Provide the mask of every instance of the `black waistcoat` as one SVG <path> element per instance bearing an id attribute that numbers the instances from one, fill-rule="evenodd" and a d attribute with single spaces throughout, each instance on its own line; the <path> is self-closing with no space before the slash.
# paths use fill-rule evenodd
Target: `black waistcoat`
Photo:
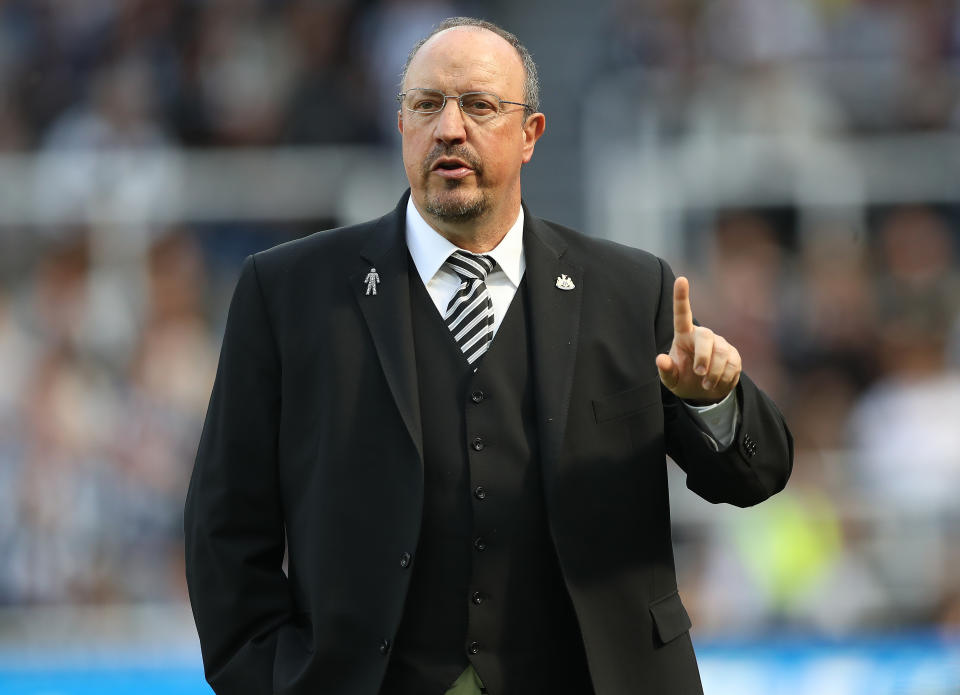
<path id="1" fill-rule="evenodd" d="M 424 499 L 423 520 L 401 627 L 397 634 L 381 695 L 441 695 L 471 662 L 491 695 L 531 695 L 561 692 L 592 693 L 580 633 L 550 539 L 543 499 L 528 330 L 525 281 L 521 285 L 489 350 L 474 367 L 468 365 L 410 262 L 411 303 L 424 443 Z"/>

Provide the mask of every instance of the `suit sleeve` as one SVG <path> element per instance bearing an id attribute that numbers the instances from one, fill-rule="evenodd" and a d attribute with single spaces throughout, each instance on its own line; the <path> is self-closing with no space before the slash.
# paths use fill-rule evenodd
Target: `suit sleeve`
<path id="1" fill-rule="evenodd" d="M 793 466 L 793 439 L 782 415 L 771 399 L 759 389 L 744 372 L 736 388 L 740 419 L 732 445 L 718 452 L 713 448 L 696 417 L 675 395 L 661 385 L 664 408 L 664 423 L 667 453 L 687 474 L 687 487 L 711 503 L 724 502 L 744 507 L 759 503 L 784 488 Z M 673 337 L 672 303 L 674 276 L 669 266 L 661 260 L 661 292 L 655 327 L 658 350 L 664 353 L 669 351 Z"/>
<path id="2" fill-rule="evenodd" d="M 261 291 L 254 257 L 247 257 L 231 302 L 219 364 L 186 500 L 184 516 L 187 584 L 200 640 L 206 676 L 214 691 L 222 695 L 273 693 L 273 662 L 279 632 L 290 628 L 292 604 L 286 578 L 281 568 L 284 550 L 284 535 L 277 475 L 277 447 L 280 406 L 280 359 Z"/>

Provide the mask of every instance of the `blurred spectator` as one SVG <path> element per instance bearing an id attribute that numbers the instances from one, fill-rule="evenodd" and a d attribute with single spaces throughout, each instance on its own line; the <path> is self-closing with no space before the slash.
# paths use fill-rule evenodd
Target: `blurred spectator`
<path id="1" fill-rule="evenodd" d="M 194 68 L 199 100 L 210 131 L 211 145 L 262 145 L 276 142 L 282 126 L 282 109 L 289 95 L 293 78 L 293 65 L 289 47 L 279 21 L 271 17 L 265 22 L 256 0 L 215 0 L 207 5 L 198 28 Z"/>
<path id="2" fill-rule="evenodd" d="M 382 102 L 375 93 L 377 83 L 371 80 L 354 54 L 362 54 L 367 45 L 363 42 L 353 47 L 348 40 L 352 32 L 352 7 L 347 1 L 332 2 L 325 0 L 294 0 L 287 9 L 286 28 L 295 52 L 296 76 L 285 118 L 284 140 L 294 143 L 312 144 L 346 142 L 375 142 L 379 140 L 377 109 Z"/>
<path id="3" fill-rule="evenodd" d="M 148 311 L 141 333 L 141 340 L 132 369 L 133 384 L 145 394 L 187 415 L 190 420 L 196 421 L 203 415 L 213 382 L 217 356 L 214 339 L 209 329 L 204 307 L 205 279 L 204 263 L 199 246 L 187 230 L 175 230 L 155 242 L 148 257 Z M 177 470 L 190 472 L 178 464 Z"/>
<path id="4" fill-rule="evenodd" d="M 779 329 L 779 341 L 792 386 L 786 396 L 786 406 L 799 450 L 810 453 L 819 451 L 836 452 L 847 446 L 846 418 L 857 398 L 876 376 L 876 304 L 875 289 L 868 262 L 866 247 L 854 232 L 839 225 L 825 225 L 821 228 L 806 230 L 797 265 L 798 281 L 786 292 L 782 308 L 783 319 Z M 830 482 L 835 482 L 838 471 L 831 471 Z"/>
<path id="5" fill-rule="evenodd" d="M 88 98 L 59 116 L 44 137 L 36 171 L 36 207 L 42 223 L 51 224 L 100 218 L 108 209 L 119 213 L 121 219 L 130 221 L 146 216 L 148 209 L 167 204 L 173 186 L 172 173 L 164 159 L 155 157 L 146 161 L 140 156 L 143 150 L 157 152 L 169 146 L 169 140 L 154 108 L 149 73 L 146 64 L 137 56 L 125 56 L 117 62 L 107 64 L 95 73 Z M 138 237 L 125 231 L 116 241 L 117 245 L 126 245 Z"/>
<path id="6" fill-rule="evenodd" d="M 932 206 L 915 205 L 894 208 L 880 216 L 877 246 L 877 288 L 881 310 L 893 315 L 904 314 L 914 306 L 927 305 L 935 313 L 941 314 L 949 327 L 960 308 L 960 274 L 957 269 L 956 242 L 959 237 L 950 227 L 946 217 Z"/>
<path id="7" fill-rule="evenodd" d="M 704 4 L 700 27 L 707 60 L 736 64 L 781 64 L 812 57 L 822 50 L 822 29 L 809 0 L 715 0 Z"/>
<path id="8" fill-rule="evenodd" d="M 893 210 L 883 221 L 878 236 L 878 260 L 881 270 L 877 287 L 880 311 L 877 339 L 882 376 L 858 404 L 851 416 L 851 432 L 859 483 L 891 504 L 943 509 L 954 503 L 952 492 L 960 485 L 960 428 L 955 427 L 956 415 L 960 410 L 960 372 L 947 368 L 946 353 L 949 329 L 960 310 L 960 287 L 951 234 L 943 219 L 929 208 L 911 207 Z"/>
<path id="9" fill-rule="evenodd" d="M 609 32 L 611 39 L 604 45 L 609 54 L 607 58 L 614 67 L 623 67 L 634 63 L 653 68 L 662 68 L 681 75 L 695 67 L 698 56 L 697 29 L 705 4 L 702 0 L 614 0 L 610 9 Z"/>

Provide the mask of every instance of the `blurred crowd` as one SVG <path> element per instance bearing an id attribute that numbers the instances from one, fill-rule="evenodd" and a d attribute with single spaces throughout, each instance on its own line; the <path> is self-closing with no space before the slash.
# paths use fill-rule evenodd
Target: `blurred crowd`
<path id="1" fill-rule="evenodd" d="M 797 439 L 796 477 L 778 500 L 715 527 L 679 507 L 677 536 L 684 594 L 707 629 L 790 624 L 837 630 L 899 625 L 960 624 L 960 518 L 955 501 L 960 478 L 960 207 L 943 201 L 871 206 L 859 227 L 841 222 L 799 227 L 796 210 L 744 206 L 719 212 L 692 234 L 700 252 L 672 265 L 689 269 L 698 316 L 740 348 L 749 372 L 782 406 Z M 65 208 L 47 225 L 0 225 L 0 558 L 0 605 L 153 601 L 184 598 L 181 518 L 183 499 L 212 382 L 230 288 L 242 255 L 304 232 L 306 227 L 177 224 L 130 229 L 98 228 Z M 0 4 L 0 154 L 49 154 L 80 149 L 256 147 L 394 142 L 396 84 L 408 47 L 440 18 L 472 9 L 455 0 L 88 0 L 10 0 Z M 665 73 L 676 86 L 673 133 L 696 117 L 699 75 L 714 67 L 748 76 L 749 91 L 713 97 L 737 104 L 742 124 L 775 108 L 804 122 L 856 132 L 948 130 L 960 125 L 956 60 L 960 51 L 960 2 L 931 0 L 612 0 L 596 77 L 633 67 Z M 52 205 L 70 182 L 57 182 Z"/>
<path id="2" fill-rule="evenodd" d="M 4 151 L 79 146 L 142 146 L 167 142 L 189 147 L 378 142 L 392 136 L 393 128 L 382 131 L 377 106 L 392 99 L 399 81 L 399 68 L 410 44 L 439 18 L 458 11 L 458 3 L 442 0 L 90 0 L 80 3 L 67 0 L 11 0 L 0 4 L 0 147 Z"/>
<path id="3" fill-rule="evenodd" d="M 719 206 L 687 189 L 683 270 L 692 277 L 693 305 L 702 320 L 739 347 L 748 371 L 782 406 L 796 438 L 796 473 L 782 496 L 749 512 L 701 514 L 679 494 L 677 539 L 686 594 L 702 631 L 755 630 L 760 625 L 839 631 L 931 625 L 960 629 L 960 200 L 954 192 L 930 197 L 885 189 L 881 200 L 870 200 L 870 176 L 843 143 L 945 136 L 960 132 L 960 4 L 954 0 L 614 0 L 608 22 L 609 39 L 598 62 L 601 107 L 587 112 L 664 151 L 665 174 L 704 167 L 723 177 L 732 202 Z M 774 189 L 813 161 L 823 180 L 802 183 L 819 192 L 837 186 L 837 209 L 750 194 Z M 736 153 L 725 144 L 758 135 L 767 147 Z"/>
<path id="4" fill-rule="evenodd" d="M 661 71 L 677 79 L 673 98 L 681 102 L 693 96 L 696 85 L 709 70 L 731 70 L 746 78 L 732 94 L 711 94 L 708 99 L 736 101 L 740 126 L 747 128 L 777 112 L 794 126 L 807 123 L 817 127 L 877 131 L 930 130 L 960 126 L 960 90 L 956 62 L 960 54 L 960 4 L 954 0 L 613 0 L 604 65 L 608 69 L 636 66 Z"/>
<path id="5" fill-rule="evenodd" d="M 712 249 L 703 263 L 690 268 L 694 307 L 707 323 L 740 349 L 746 369 L 782 407 L 795 439 L 795 473 L 784 493 L 752 511 L 736 510 L 680 524 L 678 541 L 687 547 L 687 589 L 703 628 L 717 631 L 773 625 L 842 634 L 852 630 L 936 626 L 955 632 L 960 626 L 960 510 L 955 501 L 960 484 L 960 234 L 956 208 L 924 204 L 888 206 L 869 215 L 866 229 L 841 228 L 834 224 L 806 230 L 801 240 L 792 230 L 793 217 L 781 211 L 740 209 L 719 214 L 713 227 L 697 238 Z"/>

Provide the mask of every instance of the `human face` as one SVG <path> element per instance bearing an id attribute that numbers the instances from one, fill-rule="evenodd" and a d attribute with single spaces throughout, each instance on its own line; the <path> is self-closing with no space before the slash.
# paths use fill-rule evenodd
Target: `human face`
<path id="1" fill-rule="evenodd" d="M 535 143 L 543 131 L 543 114 L 529 115 L 522 106 L 504 105 L 504 112 L 487 120 L 476 120 L 461 112 L 455 99 L 448 99 L 441 113 L 427 116 L 400 109 L 398 116 L 398 127 L 402 135 L 403 159 L 414 203 L 420 212 L 435 223 L 453 225 L 482 220 L 511 222 L 520 211 L 520 167 L 531 159 Z M 493 32 L 475 27 L 457 27 L 437 34 L 424 44 L 410 63 L 403 89 L 420 88 L 437 89 L 448 95 L 474 91 L 488 92 L 510 101 L 523 101 L 524 68 L 513 46 Z"/>

